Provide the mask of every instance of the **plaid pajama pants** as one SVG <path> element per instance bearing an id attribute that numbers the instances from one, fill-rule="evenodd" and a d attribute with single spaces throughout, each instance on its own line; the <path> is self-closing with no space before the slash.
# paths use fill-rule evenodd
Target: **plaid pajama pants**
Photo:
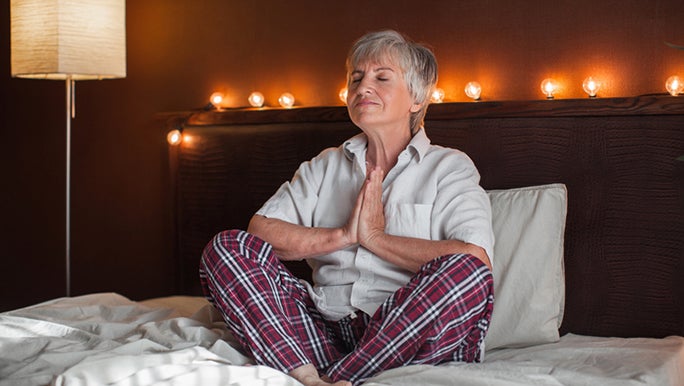
<path id="1" fill-rule="evenodd" d="M 306 289 L 284 266 L 273 253 L 270 244 L 246 232 L 234 230 L 220 233 L 205 247 L 200 266 L 200 278 L 206 298 L 222 313 L 228 327 L 243 346 L 260 363 L 286 372 L 310 362 L 333 380 L 347 380 L 357 384 L 383 370 L 410 364 L 436 364 L 451 361 L 476 362 L 480 360 L 481 351 L 493 308 L 493 282 L 491 271 L 478 259 L 470 255 L 443 256 L 425 264 L 408 283 L 388 298 L 372 317 L 360 311 L 357 317 L 348 316 L 339 321 L 328 321 L 317 310 Z"/>

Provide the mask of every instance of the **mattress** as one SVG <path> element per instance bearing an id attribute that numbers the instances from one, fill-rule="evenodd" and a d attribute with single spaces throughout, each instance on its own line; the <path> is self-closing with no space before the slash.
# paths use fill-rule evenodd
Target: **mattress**
<path id="1" fill-rule="evenodd" d="M 250 357 L 244 353 L 226 329 L 219 314 L 203 298 L 181 296 L 151 299 L 137 302 L 115 293 L 101 293 L 69 298 L 62 298 L 0 314 L 0 385 L 153 385 L 300 385 L 296 380 L 272 368 L 255 365 Z M 473 364 L 450 363 L 438 366 L 410 366 L 386 371 L 367 381 L 366 385 L 666 385 L 684 385 L 684 337 L 673 336 L 661 339 L 645 338 L 613 338 L 566 335 L 555 343 L 488 351 L 483 363 Z"/>

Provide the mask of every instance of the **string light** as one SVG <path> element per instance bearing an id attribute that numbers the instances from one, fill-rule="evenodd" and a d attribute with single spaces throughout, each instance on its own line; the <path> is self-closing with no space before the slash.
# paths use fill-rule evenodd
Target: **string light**
<path id="1" fill-rule="evenodd" d="M 167 135 L 167 142 L 171 145 L 175 146 L 180 144 L 183 138 L 182 139 L 182 134 L 179 129 L 175 129 L 170 131 L 169 131 Z"/>
<path id="2" fill-rule="evenodd" d="M 584 91 L 587 93 L 590 98 L 594 98 L 596 97 L 598 92 L 601 87 L 601 84 L 597 81 L 595 80 L 591 77 L 587 77 L 583 82 L 582 86 Z"/>
<path id="3" fill-rule="evenodd" d="M 284 108 L 291 108 L 294 106 L 295 100 L 294 96 L 290 93 L 285 92 L 281 95 L 278 100 L 280 105 Z"/>
<path id="4" fill-rule="evenodd" d="M 557 83 L 552 79 L 551 78 L 547 78 L 542 81 L 540 87 L 542 91 L 546 96 L 547 99 L 552 99 L 554 98 L 554 94 L 558 89 L 559 88 Z"/>
<path id="5" fill-rule="evenodd" d="M 220 110 L 224 98 L 224 94 L 220 92 L 215 92 L 209 97 L 210 102 L 214 107 L 215 108 Z"/>
<path id="6" fill-rule="evenodd" d="M 445 93 L 443 89 L 439 88 L 435 88 L 435 89 L 432 93 L 431 98 L 431 102 L 434 103 L 443 103 L 445 95 Z"/>
<path id="7" fill-rule="evenodd" d="M 590 76 L 583 80 L 582 87 L 585 93 L 591 98 L 596 98 L 603 85 L 600 81 Z M 666 81 L 665 88 L 673 97 L 684 93 L 684 80 L 677 76 L 670 76 Z M 560 90 L 560 84 L 551 78 L 545 78 L 540 85 L 541 90 L 547 99 L 554 99 L 555 94 Z M 474 80 L 466 84 L 464 91 L 468 98 L 476 101 L 480 101 L 482 88 L 480 84 Z M 220 92 L 213 92 L 209 99 L 211 104 L 206 109 L 214 108 L 218 110 L 222 110 L 224 99 L 224 94 Z M 260 108 L 264 106 L 265 98 L 261 92 L 255 91 L 249 95 L 248 100 L 249 104 L 253 107 Z M 278 99 L 279 104 L 284 108 L 293 108 L 295 104 L 295 97 L 290 92 L 285 92 Z M 176 145 L 186 140 L 179 131 L 175 130 L 168 133 L 167 138 L 169 144 Z M 436 87 L 430 96 L 430 103 L 443 103 L 445 96 L 444 90 Z M 338 95 L 340 101 L 346 104 L 348 93 L 347 87 L 344 87 L 339 90 Z"/>
<path id="8" fill-rule="evenodd" d="M 677 76 L 672 76 L 667 79 L 666 84 L 666 88 L 669 93 L 673 96 L 676 96 L 681 93 L 684 89 L 684 84 L 681 79 Z"/>
<path id="9" fill-rule="evenodd" d="M 263 107 L 265 100 L 264 95 L 258 91 L 254 91 L 249 95 L 248 99 L 250 106 L 258 108 Z"/>
<path id="10" fill-rule="evenodd" d="M 338 94 L 339 99 L 346 105 L 348 93 L 348 89 L 345 87 L 341 89 L 340 90 Z"/>
<path id="11" fill-rule="evenodd" d="M 477 82 L 474 81 L 467 83 L 464 90 L 466 95 L 470 98 L 476 101 L 480 100 L 481 92 L 481 85 Z"/>

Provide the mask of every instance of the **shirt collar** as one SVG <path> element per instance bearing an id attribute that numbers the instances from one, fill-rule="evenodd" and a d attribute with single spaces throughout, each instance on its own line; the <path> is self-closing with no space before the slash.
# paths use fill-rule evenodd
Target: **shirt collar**
<path id="1" fill-rule="evenodd" d="M 343 146 L 344 152 L 348 159 L 352 160 L 356 157 L 360 157 L 365 153 L 367 146 L 367 137 L 363 132 L 345 141 Z M 411 151 L 417 155 L 417 161 L 420 163 L 428 150 L 430 144 L 430 140 L 425 133 L 425 129 L 421 127 L 421 128 L 412 138 L 406 149 Z"/>

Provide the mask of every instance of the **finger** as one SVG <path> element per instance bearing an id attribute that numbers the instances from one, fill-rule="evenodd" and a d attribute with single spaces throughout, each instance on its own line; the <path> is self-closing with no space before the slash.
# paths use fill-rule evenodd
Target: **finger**
<path id="1" fill-rule="evenodd" d="M 376 200 L 381 200 L 382 194 L 382 190 L 383 172 L 381 168 L 377 167 L 371 171 L 370 176 L 368 183 L 369 186 L 365 189 L 367 197 Z"/>
<path id="2" fill-rule="evenodd" d="M 376 219 L 383 216 L 382 191 L 382 170 L 379 168 L 375 168 L 371 173 L 370 178 L 364 192 L 364 200 L 362 204 L 362 211 L 366 217 L 365 221 L 377 221 Z"/>

